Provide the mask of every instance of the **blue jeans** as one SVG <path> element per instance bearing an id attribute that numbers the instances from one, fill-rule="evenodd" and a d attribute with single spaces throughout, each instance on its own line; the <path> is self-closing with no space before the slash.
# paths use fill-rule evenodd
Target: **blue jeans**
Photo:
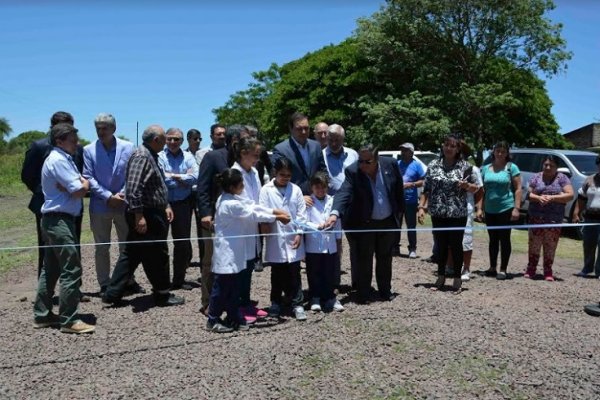
<path id="1" fill-rule="evenodd" d="M 596 276 L 600 276 L 600 255 L 596 256 L 597 250 L 600 250 L 600 225 L 595 225 L 591 226 L 583 226 L 583 241 L 584 263 L 583 271 L 587 273 L 594 272 Z M 600 220 L 596 219 L 586 219 L 585 223 L 600 223 Z"/>
<path id="2" fill-rule="evenodd" d="M 412 204 L 406 203 L 405 206 L 405 211 L 403 215 L 403 219 L 405 220 L 407 229 L 415 229 L 417 222 L 417 203 Z M 409 252 L 412 251 L 416 251 L 417 243 L 417 236 L 416 231 L 412 230 L 407 232 L 408 240 L 409 243 L 408 248 Z M 400 231 L 398 240 L 400 241 L 401 232 Z"/>

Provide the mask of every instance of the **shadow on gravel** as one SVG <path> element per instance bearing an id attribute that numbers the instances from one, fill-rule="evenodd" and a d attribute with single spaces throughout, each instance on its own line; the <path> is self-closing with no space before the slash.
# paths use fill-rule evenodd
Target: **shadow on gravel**
<path id="1" fill-rule="evenodd" d="M 79 314 L 79 319 L 88 324 L 95 325 L 96 325 L 97 321 L 97 319 L 95 315 L 93 314 L 88 313 L 84 314 Z"/>
<path id="2" fill-rule="evenodd" d="M 144 312 L 151 308 L 155 306 L 155 302 L 152 294 L 148 294 L 134 298 L 134 299 L 130 300 L 130 305 L 131 303 L 133 313 L 137 313 Z"/>
<path id="3" fill-rule="evenodd" d="M 446 283 L 441 289 L 433 290 L 435 288 L 435 284 L 433 283 L 417 283 L 412 286 L 416 288 L 422 287 L 423 288 L 430 289 L 432 293 L 437 292 L 444 292 L 455 293 L 459 294 L 460 293 L 469 291 L 469 288 L 468 288 L 463 285 L 458 293 L 455 289 L 452 288 L 451 282 L 450 284 Z"/>

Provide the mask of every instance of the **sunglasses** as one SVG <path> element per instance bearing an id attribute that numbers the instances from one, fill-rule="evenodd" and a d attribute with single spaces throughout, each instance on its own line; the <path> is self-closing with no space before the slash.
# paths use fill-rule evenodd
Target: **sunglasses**
<path id="1" fill-rule="evenodd" d="M 376 161 L 373 159 L 367 160 L 363 160 L 359 159 L 358 162 L 360 164 L 365 164 L 370 165 L 374 163 Z"/>
<path id="2" fill-rule="evenodd" d="M 170 141 L 174 142 L 178 142 L 181 141 L 181 138 L 173 137 L 169 137 L 166 139 L 168 143 Z"/>

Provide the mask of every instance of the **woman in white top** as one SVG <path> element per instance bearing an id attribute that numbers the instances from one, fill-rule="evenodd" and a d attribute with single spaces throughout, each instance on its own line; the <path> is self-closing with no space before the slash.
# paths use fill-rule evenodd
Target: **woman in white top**
<path id="1" fill-rule="evenodd" d="M 296 320 L 306 320 L 306 315 L 302 305 L 303 301 L 300 272 L 300 261 L 306 256 L 302 239 L 302 231 L 297 230 L 296 224 L 284 225 L 278 222 L 267 225 L 263 224 L 263 233 L 272 233 L 266 237 L 266 245 L 264 257 L 264 261 L 271 263 L 271 307 L 268 314 L 273 317 L 280 317 L 282 301 L 282 291 L 290 300 Z M 262 206 L 281 209 L 289 213 L 292 219 L 302 224 L 306 224 L 306 206 L 302 192 L 298 186 L 290 182 L 292 175 L 292 168 L 291 163 L 287 158 L 283 157 L 274 162 L 275 178 L 261 188 L 260 195 L 260 202 Z"/>
<path id="2" fill-rule="evenodd" d="M 250 201 L 258 205 L 261 186 L 258 172 L 254 166 L 260 157 L 262 147 L 260 141 L 254 138 L 243 138 L 233 145 L 233 150 L 235 162 L 231 168 L 240 171 L 243 177 L 244 189 L 239 196 Z M 264 318 L 268 315 L 264 310 L 260 310 L 252 304 L 250 296 L 252 276 L 255 264 L 259 256 L 261 248 L 261 243 L 258 236 L 249 236 L 245 238 L 245 246 L 246 268 L 240 275 L 240 310 L 247 323 L 251 323 L 255 322 L 257 318 Z M 256 235 L 259 233 L 258 224 L 255 224 L 252 230 Z"/>
<path id="3" fill-rule="evenodd" d="M 262 207 L 249 200 L 240 197 L 244 187 L 242 174 L 238 170 L 228 169 L 221 174 L 223 194 L 218 198 L 216 205 L 215 222 L 214 253 L 212 259 L 212 271 L 215 277 L 209 302 L 207 329 L 219 333 L 228 332 L 234 329 L 247 329 L 246 322 L 239 311 L 239 305 L 240 293 L 239 289 L 240 275 L 246 268 L 246 238 L 241 236 L 254 234 L 256 225 L 261 222 L 273 222 L 277 220 L 286 225 L 290 220 L 289 214 L 281 210 Z M 220 319 L 223 310 L 227 312 L 227 323 L 223 323 Z"/>

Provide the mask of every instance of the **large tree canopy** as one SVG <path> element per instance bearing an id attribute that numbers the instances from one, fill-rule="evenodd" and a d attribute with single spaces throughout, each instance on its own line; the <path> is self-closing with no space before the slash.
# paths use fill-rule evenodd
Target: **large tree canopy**
<path id="1" fill-rule="evenodd" d="M 371 17 L 360 20 L 356 35 L 337 45 L 330 45 L 282 66 L 272 65 L 269 70 L 253 74 L 255 81 L 246 90 L 235 93 L 224 106 L 212 111 L 221 123 L 253 123 L 264 134 L 268 147 L 287 135 L 286 120 L 293 111 L 303 111 L 315 122 L 322 121 L 344 125 L 351 146 L 367 139 L 382 147 L 392 149 L 408 139 L 424 149 L 437 149 L 442 136 L 453 131 L 461 132 L 469 143 L 477 148 L 480 162 L 482 151 L 501 138 L 520 146 L 564 147 L 569 145 L 559 134 L 544 83 L 535 73 L 542 73 L 550 76 L 565 69 L 570 55 L 560 34 L 561 25 L 553 23 L 544 16 L 555 6 L 548 0 L 389 0 L 385 6 Z"/>

